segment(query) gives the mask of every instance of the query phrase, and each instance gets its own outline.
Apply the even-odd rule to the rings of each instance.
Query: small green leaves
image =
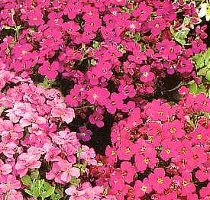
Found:
[[[187,29],[183,29],[175,33],[174,32],[174,36],[173,34],[175,40],[182,45],[186,45],[187,44],[186,40],[189,32],[190,32],[190,29],[186,28]]]
[[[205,52],[198,54],[193,57],[193,62],[194,60],[195,67],[197,71],[197,75],[203,79],[205,83],[210,84],[210,48],[205,51]]]
[[[208,72],[207,70],[206,76],[205,76],[208,81],[210,82],[210,69]]]
[[[71,185],[78,186],[80,183],[80,179],[76,178],[77,177],[72,176],[70,182]]]
[[[26,175],[22,177],[21,180],[24,185],[29,186],[32,184],[32,181],[30,176],[28,175]]]
[[[42,188],[42,192],[40,196],[43,198],[45,198],[49,197],[54,193],[55,189],[56,188],[52,186],[48,183],[44,181],[41,190]]]
[[[94,49],[98,49],[100,47],[100,43],[99,42],[94,40],[93,43],[93,45],[92,45]]]
[[[39,180],[40,179],[32,179],[29,175],[25,175],[25,176],[21,178],[23,185],[27,186],[27,189],[24,190],[27,194],[35,198],[39,198],[44,199],[49,197],[53,195],[55,190],[55,187],[51,186],[50,184],[43,179]]]
[[[42,83],[39,84],[39,85],[44,87],[47,88],[51,88],[55,83],[55,81],[51,80],[49,80],[49,79],[45,77]]]
[[[195,81],[190,81],[188,84],[188,86],[190,93],[197,94],[202,93],[206,93],[207,91],[204,85],[202,84],[196,84]]]

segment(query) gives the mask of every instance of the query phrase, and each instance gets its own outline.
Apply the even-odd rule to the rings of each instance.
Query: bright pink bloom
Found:
[[[120,167],[122,171],[122,175],[126,183],[130,184],[133,180],[134,178],[135,173],[136,175],[136,171],[135,169],[131,164],[131,163],[127,161],[123,161],[125,162],[122,162]]]
[[[142,197],[146,194],[149,194],[152,190],[151,184],[150,183],[148,179],[146,178],[142,181],[139,180],[135,181],[134,190],[134,194],[136,199],[138,199]]]
[[[58,70],[60,69],[59,63],[58,62],[54,62],[51,64],[48,62],[44,62],[39,68],[39,72],[41,75],[48,76],[46,77],[50,79],[54,79],[56,78],[58,74]]]
[[[152,174],[150,174],[148,178],[150,183],[151,184],[153,189],[158,193],[163,193],[164,191],[165,190],[169,188],[170,186],[171,181],[170,178],[165,176],[165,172],[164,169],[160,168],[156,168]]]

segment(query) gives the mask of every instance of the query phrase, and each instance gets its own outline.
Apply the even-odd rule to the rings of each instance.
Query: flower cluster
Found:
[[[209,190],[209,184],[210,178],[209,174],[210,166],[209,158],[210,138],[209,134],[210,126],[210,99],[203,94],[195,95],[190,94],[184,86],[180,91],[182,98],[178,104],[171,105],[163,100],[154,100],[146,105],[143,112],[138,109],[134,110],[128,118],[120,121],[113,126],[111,134],[112,145],[106,148],[106,157],[101,159],[104,164],[99,170],[95,168],[91,173],[98,178],[97,183],[99,185],[107,184],[110,188],[109,193],[115,195],[117,199],[165,199],[169,200],[180,199],[208,199],[210,195]]]
[[[210,136],[210,101],[208,97],[210,78],[209,68],[210,59],[208,47],[208,26],[201,18],[208,15],[208,4],[204,1],[200,3],[187,0],[26,0],[17,1],[11,0],[1,0],[0,7],[0,199],[15,200],[49,199],[92,200],[138,200],[142,199],[165,200],[185,199],[196,200],[206,200],[210,198]]]
[[[0,43],[0,56],[10,69],[18,73],[26,72],[30,74],[37,73],[50,79],[67,79],[73,82],[66,98],[66,102],[72,107],[79,107],[85,115],[81,114],[81,118],[99,127],[104,127],[104,112],[114,114],[119,111],[126,113],[133,107],[135,103],[139,104],[144,96],[153,95],[160,80],[168,74],[178,73],[184,79],[193,71],[193,64],[190,58],[194,55],[204,50],[206,45],[201,41],[207,37],[203,33],[207,27],[198,25],[201,22],[196,11],[195,3],[188,4],[181,1],[174,2],[169,0],[163,2],[154,0],[148,1],[102,0],[52,1],[44,1],[38,0],[20,2],[10,1],[1,2],[1,15],[0,15],[2,39]]]
[[[64,188],[68,186],[68,183],[75,179],[83,182],[88,180],[88,166],[97,166],[98,164],[95,158],[95,153],[93,149],[79,143],[76,133],[69,130],[67,125],[71,122],[75,116],[73,109],[66,106],[64,99],[59,91],[54,89],[46,89],[40,86],[35,86],[29,78],[15,76],[15,74],[4,69],[0,70],[1,83],[0,106],[1,110],[0,127],[0,195],[1,199],[16,199],[21,200],[23,197],[20,191],[24,186],[21,181],[27,175],[35,171],[37,171],[48,180],[56,184],[61,184]],[[76,186],[73,188],[66,189],[66,193],[72,196],[73,200],[74,193],[83,193],[79,196],[86,198],[90,197],[92,199],[102,197],[104,188],[99,186],[93,189],[91,185],[83,185],[81,189]],[[81,177],[86,175],[86,179]]]

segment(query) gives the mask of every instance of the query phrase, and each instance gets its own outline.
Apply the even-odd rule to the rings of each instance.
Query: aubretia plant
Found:
[[[101,187],[93,188],[90,184],[87,191],[79,188],[79,184],[85,184],[89,179],[89,167],[98,165],[95,156],[95,152],[87,146],[80,144],[75,132],[71,132],[68,128],[68,124],[71,123],[75,115],[73,109],[66,106],[64,99],[59,91],[54,89],[46,89],[41,86],[35,86],[29,78],[18,77],[13,73],[2,69],[0,70],[1,82],[0,108],[2,108],[0,122],[0,164],[0,195],[1,199],[12,199],[17,198],[21,200],[31,196],[37,198],[39,197],[43,199],[50,197],[54,199],[58,199],[62,198],[66,195],[75,196],[70,191],[69,184],[70,182],[76,193],[82,191],[81,197],[88,198],[102,197],[106,198],[103,192],[105,188]],[[39,173],[34,180],[34,172]],[[10,87],[11,83],[14,86]],[[23,189],[26,192],[22,193]],[[56,194],[57,198],[54,197]]]
[[[114,200],[162,199],[203,200],[209,198],[209,125],[210,102],[208,97],[210,93],[209,87],[210,77],[209,68],[210,58],[208,29],[209,11],[208,1],[170,0],[58,0],[24,0],[20,1],[2,0],[0,4],[0,199],[36,200],[41,199],[103,200],[107,199]]]
[[[95,170],[91,173],[98,178],[96,182],[100,185],[106,184],[110,186],[108,192],[115,195],[117,199],[151,199],[155,198],[160,199],[204,199],[208,196],[201,196],[207,191],[206,187],[209,182],[208,170],[209,166],[209,124],[210,100],[203,94],[195,96],[189,93],[187,89],[184,87],[180,89],[181,99],[178,104],[170,104],[163,100],[155,100],[147,104],[143,111],[137,110],[133,111],[128,118],[120,121],[113,126],[111,134],[112,145],[107,147],[106,152],[106,156],[103,160],[104,165],[100,167],[99,171],[104,171],[96,175]]]
[[[60,2],[54,1],[23,1],[23,3],[17,3],[13,1],[6,1],[1,4],[1,39],[0,43],[1,49],[0,57],[9,69],[21,74],[23,72],[36,77],[36,81],[42,81],[41,76],[55,81],[59,87],[64,80],[69,80],[69,91],[65,90],[67,104],[76,109],[76,116],[81,121],[89,121],[89,123],[98,127],[104,127],[104,117],[108,111],[111,115],[121,112],[125,115],[130,111],[126,109],[128,102],[142,103],[141,99],[152,98],[156,94],[161,81],[168,75],[177,74],[182,81],[186,81],[186,77],[192,77],[193,63],[190,57],[204,50],[206,46],[203,41],[207,36],[199,33],[207,28],[199,25],[200,21],[196,8],[196,4],[183,1],[118,1],[110,0],[90,1],[82,0],[69,2],[65,0]]]

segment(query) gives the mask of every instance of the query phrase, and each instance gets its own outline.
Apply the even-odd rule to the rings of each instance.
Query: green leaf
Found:
[[[39,171],[35,169],[35,170],[32,171],[30,176],[32,180],[40,179],[39,178]]]
[[[49,79],[45,77],[43,82],[38,85],[40,85],[46,88],[51,88],[55,83],[55,81],[53,80],[49,80]]]
[[[28,186],[32,185],[32,181],[29,175],[26,175],[22,177],[21,180],[24,185]]]
[[[31,190],[25,189],[24,191],[29,195],[35,197],[37,196],[34,196],[34,195]]]
[[[13,27],[5,25],[3,25],[2,29],[7,29],[5,30],[14,29]]]
[[[206,93],[206,89],[204,85],[203,84],[199,84],[201,85],[198,85],[198,88],[197,93]]]
[[[197,94],[198,89],[197,84],[193,81],[192,80],[189,84],[189,91],[194,94]]]
[[[206,76],[207,70],[206,68],[201,68],[197,73],[198,76]]]
[[[194,56],[193,59],[194,60],[196,69],[198,69],[203,68],[205,63],[204,62],[204,58],[202,54],[198,54]]]
[[[49,183],[45,182],[44,183],[44,188],[42,189],[46,190],[42,192],[41,197],[44,198],[50,197],[54,192],[55,191],[55,187],[51,186]]]
[[[80,183],[80,179],[76,178],[77,177],[72,176],[70,182],[71,185],[78,186]]]
[[[206,50],[204,54],[204,61],[206,65],[209,61],[210,59],[210,48]]]
[[[100,43],[99,42],[94,40],[93,43],[93,47],[94,49],[98,49],[100,47]]]
[[[210,82],[210,72],[209,70],[206,74],[206,76],[205,76],[208,81]]]
[[[188,44],[186,42],[187,36],[190,31],[190,29],[186,28],[184,29],[183,29],[177,32],[173,35],[175,40],[179,43],[183,45],[184,45]]]

